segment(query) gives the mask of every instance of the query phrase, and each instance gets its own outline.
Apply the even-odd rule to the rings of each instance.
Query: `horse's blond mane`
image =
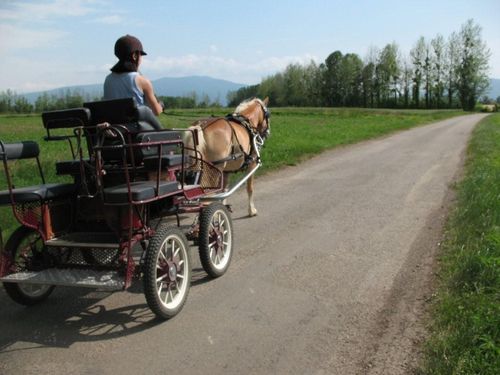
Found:
[[[247,99],[242,102],[238,105],[234,111],[234,114],[239,114],[244,111],[255,101],[260,101],[260,99],[256,98],[250,98],[252,99]]]

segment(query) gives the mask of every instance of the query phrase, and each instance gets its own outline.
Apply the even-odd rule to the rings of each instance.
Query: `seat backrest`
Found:
[[[162,126],[153,114],[150,108],[145,106],[138,106],[134,99],[130,98],[118,99],[84,103],[83,105],[91,111],[91,127],[87,130],[88,144],[93,145],[97,145],[97,135],[94,127],[99,124],[106,122],[114,126],[124,135],[124,139],[128,142],[130,136],[133,143],[140,142],[135,138],[142,132],[153,132],[158,130],[162,130]],[[123,154],[120,149],[104,149],[102,155],[105,161],[117,161],[122,160]],[[105,140],[103,146],[110,145],[116,145],[123,143],[118,138],[114,139],[110,138]],[[136,149],[134,155],[139,156]]]
[[[71,150],[72,158],[76,159],[77,151],[81,151],[75,149],[72,139],[77,139],[77,145],[80,145],[80,140],[81,134],[73,130],[76,128],[86,127],[90,124],[91,118],[91,114],[89,108],[74,108],[62,110],[42,112],[42,119],[43,125],[46,130],[47,134],[44,138],[47,141],[62,141],[60,140],[68,141]],[[56,131],[56,129],[67,129],[67,131]]]
[[[39,145],[34,141],[25,141],[14,143],[4,143],[0,141],[0,158],[7,161],[10,160],[22,159],[37,158],[40,152]]]
[[[69,128],[73,128],[83,126],[89,126],[91,119],[91,114],[89,108],[73,108],[75,109],[58,110],[54,111],[42,112],[42,119],[44,128],[48,130],[53,129]]]
[[[182,141],[182,137],[180,132],[169,130],[164,131],[139,133],[136,138],[136,142],[143,144],[153,143],[153,145],[149,146],[144,145],[136,148],[135,155],[136,159],[141,160],[149,157],[158,156],[160,148],[159,144],[161,144],[161,154],[166,155],[172,153],[181,153],[180,146]],[[171,142],[173,143],[166,143]]]
[[[25,141],[13,143],[5,143],[0,140],[0,160],[2,163],[7,183],[12,184],[12,175],[9,166],[9,161],[21,159],[36,159],[37,168],[38,168],[39,175],[43,184],[45,184],[45,178],[41,166],[39,159],[40,149],[38,143],[34,141]],[[11,189],[12,185],[8,188]]]
[[[107,122],[111,124],[124,124],[136,122],[138,118],[137,113],[137,105],[133,98],[123,98],[125,99],[120,99],[97,101],[84,103],[83,106],[91,111],[91,125],[96,125],[100,123]]]

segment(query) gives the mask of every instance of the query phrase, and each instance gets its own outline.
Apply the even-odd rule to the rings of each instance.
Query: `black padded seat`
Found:
[[[55,163],[56,169],[56,174],[59,175],[76,175],[80,173],[80,160],[66,160],[64,161],[60,161]],[[89,163],[91,159],[85,158],[87,159],[83,159],[84,162]]]
[[[42,112],[42,119],[44,127],[49,130],[52,129],[69,128],[73,128],[81,126],[87,126],[90,122],[91,114],[89,108],[74,108],[70,109],[52,111]]]
[[[155,198],[157,196],[165,196],[171,193],[178,192],[180,189],[178,182],[174,181],[160,181],[159,186],[159,191],[157,192],[157,181],[138,181],[130,183],[130,188],[133,202],[139,202]],[[129,203],[128,190],[127,184],[104,188],[104,195],[105,203],[122,204]]]
[[[161,155],[161,165],[162,169],[178,166],[182,165],[183,156],[178,154],[171,154],[167,155]],[[157,169],[159,165],[160,158],[156,156],[151,156],[153,157],[148,157],[143,159],[144,166],[149,170]]]
[[[72,184],[44,184],[40,185],[18,188],[13,190],[14,200],[16,204],[23,203],[52,200],[69,196],[76,192],[76,185]],[[0,205],[6,205],[11,203],[9,190],[0,191]]]
[[[91,123],[94,125],[104,122],[115,124],[128,125],[130,131],[145,131],[162,130],[163,128],[161,124],[149,107],[142,105],[138,105],[133,98],[125,98],[121,99],[115,99],[84,103],[83,106],[91,111]]]

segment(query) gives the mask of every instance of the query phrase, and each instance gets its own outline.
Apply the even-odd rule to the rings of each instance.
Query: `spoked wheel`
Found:
[[[189,248],[185,236],[178,228],[163,226],[162,225],[151,240],[148,247],[145,259],[144,270],[144,291],[147,302],[151,310],[159,317],[164,319],[168,319],[173,317],[180,312],[187,298],[190,286],[191,276],[191,262]]]
[[[226,207],[220,203],[212,203],[201,211],[199,222],[199,253],[201,263],[204,269],[210,276],[215,278],[223,275],[229,267],[233,251],[233,238],[232,231],[233,227],[231,217]]]
[[[21,226],[15,230],[5,245],[5,250],[12,255],[14,262],[11,268],[12,272],[37,271],[43,269],[43,252],[44,247],[43,240],[38,232],[31,228]],[[8,295],[17,303],[28,306],[34,305],[44,300],[51,294],[56,286],[50,285],[28,284],[4,282],[3,285]]]

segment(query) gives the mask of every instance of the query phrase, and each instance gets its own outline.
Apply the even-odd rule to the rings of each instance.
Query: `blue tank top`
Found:
[[[127,98],[133,97],[138,105],[145,105],[144,93],[138,88],[136,82],[137,72],[130,72],[128,73],[110,73],[106,78],[104,84],[104,100],[118,99]]]

